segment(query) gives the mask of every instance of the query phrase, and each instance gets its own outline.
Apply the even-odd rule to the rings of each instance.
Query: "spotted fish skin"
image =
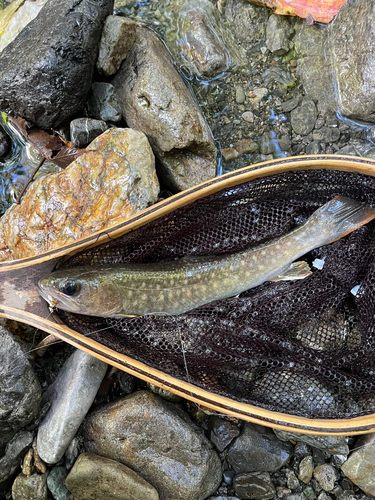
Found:
[[[302,225],[283,236],[239,253],[216,256],[185,257],[179,260],[150,264],[129,264],[71,268],[57,271],[39,281],[40,294],[52,305],[71,312],[104,317],[118,317],[128,315],[177,315],[213,301],[230,297],[257,286],[285,272],[293,261],[313,249],[337,240],[375,217],[375,209],[363,203],[340,196],[330,201],[320,208]]]

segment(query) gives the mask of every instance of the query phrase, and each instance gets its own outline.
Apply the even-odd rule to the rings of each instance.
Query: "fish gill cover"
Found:
[[[315,250],[305,257],[311,264],[315,258],[324,259],[323,269],[313,269],[312,275],[299,281],[268,283],[243,293],[239,296],[214,302],[177,316],[149,316],[130,318],[96,318],[59,311],[60,317],[72,328],[117,351],[212,392],[271,410],[312,418],[349,418],[373,413],[375,409],[375,328],[373,323],[375,312],[375,220],[337,242]],[[132,262],[157,262],[192,255],[215,255],[240,251],[270,238],[280,236],[302,223],[319,207],[335,196],[342,195],[375,205],[375,179],[370,176],[339,171],[313,170],[309,171],[294,171],[252,181],[219,192],[194,202],[121,237],[72,257],[63,267]],[[360,290],[354,295],[350,291],[358,285]]]

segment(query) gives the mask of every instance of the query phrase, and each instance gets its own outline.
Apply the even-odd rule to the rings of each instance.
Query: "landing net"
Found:
[[[209,391],[270,410],[312,418],[350,418],[375,412],[375,335],[374,331],[375,297],[375,222],[371,222],[335,243],[315,250],[299,260],[307,260],[310,264],[316,259],[325,260],[321,270],[313,268],[312,276],[293,282],[268,283],[243,293],[238,297],[217,301],[178,316],[103,319],[77,315],[60,311],[60,316],[67,325],[112,349]],[[209,255],[238,252],[274,237],[280,236],[301,224],[319,207],[337,195],[342,195],[375,205],[375,179],[370,176],[338,171],[313,170],[290,172],[248,182],[196,201],[117,239],[74,256],[63,267],[132,262],[155,262],[180,258],[186,255]],[[358,285],[360,290],[354,296],[351,290]]]

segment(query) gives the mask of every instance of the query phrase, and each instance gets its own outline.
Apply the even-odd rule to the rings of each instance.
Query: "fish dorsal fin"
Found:
[[[269,280],[273,282],[287,280],[293,280],[302,279],[312,274],[312,272],[308,264],[304,261],[297,261],[299,262],[294,262],[282,273],[274,278]]]

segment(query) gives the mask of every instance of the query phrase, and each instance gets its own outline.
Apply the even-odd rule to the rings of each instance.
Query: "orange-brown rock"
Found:
[[[58,247],[101,230],[105,230],[120,220],[133,215],[156,201],[159,193],[159,185],[155,169],[153,153],[146,137],[143,133],[130,129],[111,128],[94,140],[87,148],[88,152],[82,155],[63,171],[38,178],[30,187],[20,205],[12,205],[0,220],[0,260],[11,260],[32,256]]]
[[[275,14],[298,16],[302,18],[309,18],[315,21],[325,23],[329,23],[340,10],[341,6],[345,4],[348,0],[267,0],[250,0],[252,3],[273,8]]]

